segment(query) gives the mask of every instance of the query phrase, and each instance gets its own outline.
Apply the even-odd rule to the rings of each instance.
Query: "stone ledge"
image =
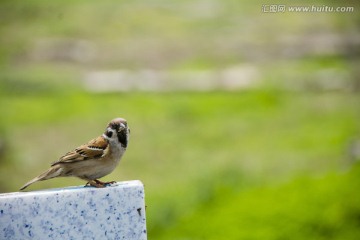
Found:
[[[133,181],[119,182],[105,188],[82,187],[71,187],[28,192],[20,192],[0,194],[0,239],[129,239],[140,240],[147,239],[145,210],[144,189],[143,184],[138,180]]]

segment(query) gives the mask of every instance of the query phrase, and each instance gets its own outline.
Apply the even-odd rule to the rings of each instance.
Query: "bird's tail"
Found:
[[[41,174],[28,182],[23,186],[19,189],[22,190],[23,190],[26,188],[30,185],[38,181],[41,181],[49,179],[60,176],[62,171],[62,169],[60,165],[58,164],[53,166],[46,171]]]

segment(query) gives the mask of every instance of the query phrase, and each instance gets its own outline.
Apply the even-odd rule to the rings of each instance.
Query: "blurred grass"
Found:
[[[223,188],[215,187],[215,192],[211,201],[200,204],[193,213],[187,214],[166,230],[156,239],[279,239],[357,239],[360,235],[360,211],[359,192],[353,190],[359,188],[359,165],[351,171],[340,174],[329,174],[319,177],[298,177],[283,185],[277,186],[266,185],[258,186],[238,192],[230,192]]]
[[[290,180],[298,175],[325,176],[329,172],[337,172],[350,166],[346,154],[349,142],[359,131],[358,95],[338,92],[309,93],[305,92],[292,92],[265,88],[250,91],[200,93],[172,93],[90,94],[79,91],[74,93],[42,93],[34,95],[8,95],[0,97],[6,118],[1,118],[1,125],[5,132],[10,151],[2,161],[0,173],[1,191],[15,191],[26,181],[47,168],[50,163],[69,150],[100,134],[108,120],[116,116],[126,116],[132,130],[131,143],[124,159],[119,168],[104,180],[141,179],[146,186],[149,236],[166,239],[174,236],[192,239],[216,238],[210,230],[207,235],[200,226],[181,222],[203,221],[203,205],[213,208],[229,202],[230,206],[236,205],[236,199],[246,197],[243,208],[235,209],[231,216],[231,208],[219,209],[228,213],[230,221],[244,211],[263,219],[262,228],[270,227],[273,221],[277,221],[277,212],[266,218],[256,205],[248,204],[256,198],[263,209],[271,209],[278,200],[269,188]],[[53,180],[37,183],[32,189],[82,184],[80,180],[70,178]],[[310,178],[308,183],[284,186],[283,198],[293,196],[292,192],[318,181]],[[251,236],[250,232],[238,233],[247,230],[241,224],[233,226],[234,232],[227,230],[229,239],[235,239],[239,236]],[[301,204],[285,205],[279,204],[276,211],[286,212]],[[329,188],[337,181],[331,177],[321,183],[321,187]],[[226,221],[221,214],[213,220],[214,227]],[[298,228],[307,221],[306,215],[303,222],[294,223]],[[254,235],[253,240],[263,237]],[[22,143],[20,151],[18,140]],[[337,221],[348,221],[341,218]]]

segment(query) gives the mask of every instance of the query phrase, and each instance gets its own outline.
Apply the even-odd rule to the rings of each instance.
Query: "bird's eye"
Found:
[[[114,132],[108,131],[107,130],[106,135],[107,137],[111,138],[113,133]]]

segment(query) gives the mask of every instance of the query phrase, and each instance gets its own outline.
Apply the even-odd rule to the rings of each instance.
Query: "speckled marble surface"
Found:
[[[82,187],[72,187],[29,192],[18,192],[14,193],[0,194],[0,239],[94,239],[131,239],[138,240],[147,239],[146,228],[144,193],[144,189],[143,184],[139,181],[127,181],[125,182],[119,182],[105,188]]]

